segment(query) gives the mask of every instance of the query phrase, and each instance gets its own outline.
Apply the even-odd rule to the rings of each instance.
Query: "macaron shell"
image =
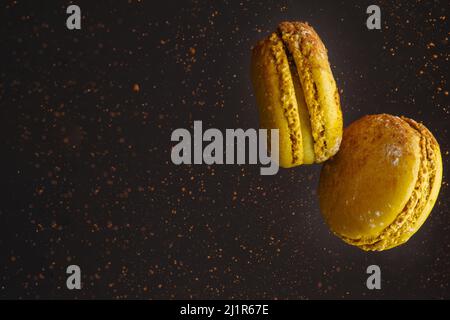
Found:
[[[320,114],[322,115],[325,125],[324,138],[325,144],[320,151],[317,149],[317,162],[325,161],[338,152],[342,140],[343,128],[343,122],[340,104],[340,100],[334,78],[330,70],[327,70],[323,68],[316,68],[312,70],[313,77],[318,91],[318,104],[321,110]]]
[[[387,227],[394,222],[398,213],[402,211],[412,194],[418,175],[420,163],[420,138],[417,132],[407,125],[399,118],[386,115],[365,116],[350,125],[344,132],[344,137],[339,153],[329,161],[323,167],[320,179],[319,192],[321,210],[330,228],[341,237],[351,240],[359,240],[364,239],[371,243]]]
[[[290,74],[288,61],[283,49],[281,40],[279,40],[276,34],[272,34],[270,38],[262,41],[257,44],[253,50],[251,69],[251,75],[257,102],[259,109],[260,127],[267,129],[279,129],[279,165],[286,168],[302,164],[303,158],[303,143],[301,135],[300,122],[298,115],[298,108],[292,79]]]

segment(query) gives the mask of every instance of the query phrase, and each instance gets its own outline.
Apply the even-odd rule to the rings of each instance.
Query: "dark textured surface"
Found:
[[[271,2],[225,1],[186,2],[164,1],[156,6],[153,1],[76,1],[83,13],[82,31],[68,31],[65,26],[67,2],[4,1],[0,8],[1,199],[0,206],[0,298],[275,298],[450,298],[450,227],[448,173],[449,158],[448,51],[448,2],[428,1],[381,2],[383,31],[368,31],[365,26],[367,1],[275,1]],[[250,47],[273,30],[282,19],[308,21],[320,35],[327,48],[341,96],[345,125],[366,114],[386,112],[423,121],[440,142],[444,164],[444,178],[440,195],[428,221],[406,245],[382,253],[367,253],[345,244],[329,232],[319,212],[316,191],[321,166],[314,165],[282,170],[275,176],[259,176],[259,166],[174,166],[170,160],[170,134],[175,128],[192,126],[194,120],[202,120],[204,127],[229,128],[258,127],[258,118],[249,78]],[[82,268],[83,288],[79,292],[65,289],[65,267],[74,263]],[[382,269],[382,291],[366,290],[366,266],[377,263]]]

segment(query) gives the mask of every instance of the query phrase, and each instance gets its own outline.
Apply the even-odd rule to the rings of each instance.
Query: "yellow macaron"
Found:
[[[276,33],[272,33],[268,38],[258,43],[253,50],[251,68],[251,75],[260,116],[260,127],[268,129],[279,129],[279,165],[286,168],[304,164],[319,163],[325,161],[337,152],[342,138],[342,132],[343,122],[339,96],[335,81],[328,61],[327,50],[317,34],[307,23],[297,22],[281,22]]]
[[[341,146],[339,152],[323,166],[320,178],[319,195],[321,211],[328,225],[334,233],[348,243],[364,250],[385,250],[399,245],[407,241],[422,225],[432,210],[440,189],[442,177],[442,160],[439,146],[435,138],[425,126],[411,119],[384,114],[366,116],[358,120],[345,129]]]

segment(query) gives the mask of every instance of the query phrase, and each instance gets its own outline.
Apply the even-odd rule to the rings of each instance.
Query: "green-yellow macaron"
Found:
[[[435,138],[425,126],[411,119],[383,114],[366,116],[358,120],[345,129],[341,146],[339,152],[323,166],[320,179],[319,189],[320,207],[326,222],[334,233],[348,243],[364,250],[385,250],[399,245],[407,241],[423,224],[434,206],[440,189],[442,177],[442,160],[439,146]]]

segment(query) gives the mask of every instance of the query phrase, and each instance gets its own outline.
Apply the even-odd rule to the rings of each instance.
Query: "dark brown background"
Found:
[[[1,298],[318,298],[450,298],[450,228],[448,175],[449,156],[448,53],[448,1],[377,1],[382,10],[382,31],[369,31],[365,28],[367,1],[159,1],[76,1],[83,13],[82,31],[68,31],[65,26],[67,1],[18,1],[3,1],[0,11],[0,110],[1,114],[0,291]],[[268,34],[281,20],[303,20],[311,23],[325,42],[339,88],[346,125],[363,115],[383,112],[411,117],[424,122],[440,142],[444,161],[444,182],[435,208],[424,226],[406,245],[382,253],[366,253],[345,244],[329,232],[320,215],[316,194],[320,165],[281,170],[277,176],[260,176],[258,166],[176,166],[170,163],[171,133],[177,127],[191,128],[194,120],[202,120],[205,128],[258,128],[258,117],[249,77],[250,46]],[[65,267],[74,263],[82,268],[83,290],[71,292],[65,288]],[[382,268],[382,291],[367,291],[365,269],[372,263]]]

